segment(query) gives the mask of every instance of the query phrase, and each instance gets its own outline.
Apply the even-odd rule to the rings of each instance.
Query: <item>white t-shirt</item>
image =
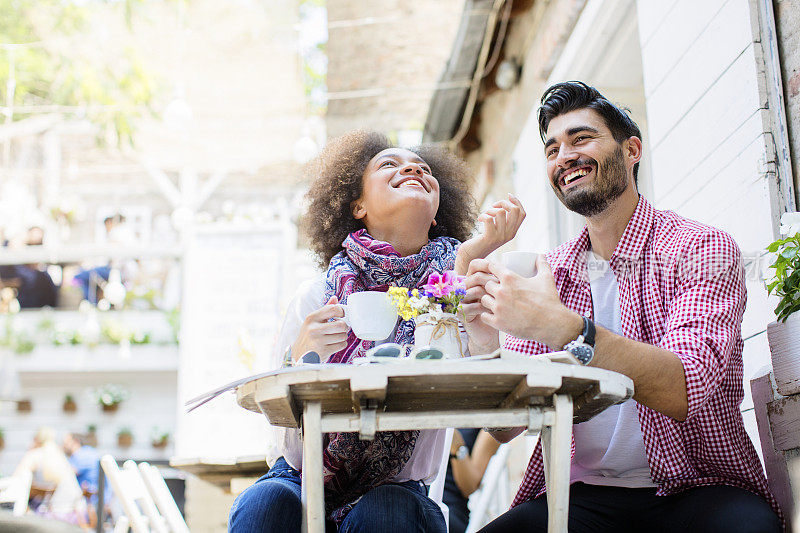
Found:
[[[319,308],[325,303],[325,276],[321,275],[300,285],[288,307],[283,325],[273,352],[273,368],[280,368],[286,348],[294,342],[307,315]],[[392,481],[399,483],[412,480],[431,483],[437,476],[445,449],[445,429],[437,430],[421,430],[411,457],[404,467]],[[275,427],[279,444],[276,450],[268,457],[270,464],[281,455],[294,468],[299,470],[302,463],[302,444],[300,430]]]
[[[651,478],[637,410],[637,404],[632,398],[623,403],[610,407],[589,421],[574,425],[575,450],[571,470],[571,483],[580,481],[588,484],[634,488],[656,487]],[[619,287],[615,275],[608,262],[590,252],[587,264],[593,303],[595,323],[617,334],[621,334],[621,321],[619,303]]]

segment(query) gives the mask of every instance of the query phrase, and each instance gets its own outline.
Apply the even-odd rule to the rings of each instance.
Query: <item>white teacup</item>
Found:
[[[386,339],[393,331],[398,319],[398,314],[389,297],[388,293],[372,291],[351,293],[347,298],[347,304],[341,304],[345,314],[344,320],[353,331],[357,338],[370,341],[380,341]]]
[[[537,272],[536,262],[539,254],[535,252],[525,251],[508,251],[501,254],[501,264],[519,275],[527,278],[535,276]]]

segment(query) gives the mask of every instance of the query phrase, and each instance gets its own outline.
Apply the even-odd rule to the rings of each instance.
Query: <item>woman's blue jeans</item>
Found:
[[[337,529],[333,521],[326,524],[326,531],[346,533],[364,532],[387,533],[398,531],[404,533],[446,533],[445,519],[437,504],[427,497],[427,490],[421,482],[410,481],[403,483],[382,485],[371,490],[360,499]],[[234,502],[229,515],[228,529],[230,533],[276,532],[291,533],[300,531],[302,515],[301,496],[301,475],[280,457],[268,473],[240,494]]]

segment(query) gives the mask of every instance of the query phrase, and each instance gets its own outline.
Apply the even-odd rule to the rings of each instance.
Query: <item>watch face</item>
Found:
[[[457,459],[462,460],[468,457],[469,455],[469,449],[464,445],[463,445],[458,448],[457,453],[456,455]]]
[[[594,352],[593,348],[585,344],[576,344],[569,347],[569,352],[573,354],[577,360],[583,364],[587,364],[593,358]]]

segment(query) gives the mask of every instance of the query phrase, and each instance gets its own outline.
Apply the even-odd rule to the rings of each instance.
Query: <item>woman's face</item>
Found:
[[[425,231],[429,228],[437,212],[439,204],[439,185],[430,168],[416,153],[400,148],[389,148],[378,153],[369,162],[362,177],[362,194],[353,207],[353,214],[356,219],[362,219],[370,234],[376,230],[387,229],[411,217],[419,221],[421,226],[427,225]]]

